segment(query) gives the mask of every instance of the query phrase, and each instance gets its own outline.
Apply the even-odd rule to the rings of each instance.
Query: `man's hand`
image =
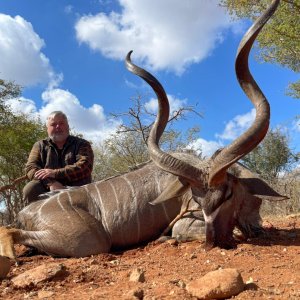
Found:
[[[38,170],[35,174],[34,177],[36,179],[42,180],[48,178],[54,178],[55,176],[55,170],[51,169],[42,169]]]
[[[55,176],[55,170],[53,169],[41,169],[37,171],[34,176],[35,179],[41,180],[49,178],[54,178]],[[58,189],[62,189],[67,188],[59,182],[54,180],[49,183],[48,182],[48,186],[50,190],[50,191]]]

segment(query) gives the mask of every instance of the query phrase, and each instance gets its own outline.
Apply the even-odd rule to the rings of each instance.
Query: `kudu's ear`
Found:
[[[246,186],[248,191],[253,195],[262,199],[262,200],[275,201],[280,201],[290,199],[286,196],[284,196],[278,193],[273,189],[263,180],[259,178],[254,177],[252,178],[240,178],[240,181]]]
[[[173,181],[168,184],[168,185],[157,198],[150,202],[148,202],[152,205],[155,205],[164,202],[173,198],[176,198],[182,196],[191,188],[189,184],[182,182],[177,176]]]
[[[234,171],[234,175],[238,177],[240,181],[247,189],[251,194],[262,199],[262,200],[275,201],[279,201],[289,199],[289,198],[278,193],[266,183],[263,179],[259,178],[259,176],[251,171],[241,163],[236,163],[233,167]]]

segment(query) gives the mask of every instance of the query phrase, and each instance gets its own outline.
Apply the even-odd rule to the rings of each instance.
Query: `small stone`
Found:
[[[140,269],[142,268],[138,268],[131,271],[129,281],[138,282],[145,282],[144,270]]]
[[[130,291],[125,294],[124,293],[124,298],[122,299],[127,300],[127,299],[130,300],[138,299],[140,300],[144,298],[144,291],[142,289],[138,288],[136,289],[130,290]]]
[[[178,241],[175,239],[170,239],[165,242],[172,246],[177,246],[178,245]]]
[[[98,265],[98,263],[96,259],[92,259],[90,262],[90,265]]]
[[[197,255],[193,253],[193,254],[190,255],[190,259],[193,259],[197,258]]]
[[[37,296],[38,293],[36,291],[32,291],[23,295],[24,299],[31,299],[36,296]]]
[[[179,287],[181,288],[185,288],[186,286],[186,285],[182,280],[178,279],[174,280],[171,280],[170,283],[174,284]]]
[[[37,296],[38,296],[39,299],[42,299],[53,298],[54,294],[54,292],[50,291],[40,290],[42,291],[39,291]]]
[[[252,284],[254,281],[252,277],[250,277],[246,282],[246,284]]]

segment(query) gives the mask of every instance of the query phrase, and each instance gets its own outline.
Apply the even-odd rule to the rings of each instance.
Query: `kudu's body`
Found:
[[[216,152],[214,156],[204,162],[188,154],[168,154],[159,149],[158,142],[169,119],[169,103],[163,87],[151,74],[131,63],[130,52],[126,59],[127,69],[145,80],[154,90],[158,98],[159,108],[157,118],[151,130],[148,142],[148,148],[152,162],[135,171],[100,182],[90,184],[76,189],[63,191],[44,200],[31,204],[19,213],[20,229],[0,228],[0,255],[14,257],[13,242],[35,247],[48,253],[63,256],[85,256],[109,251],[113,247],[122,247],[140,243],[155,238],[180,211],[189,198],[193,198],[193,208],[201,207],[205,223],[206,243],[208,247],[218,246],[225,247],[232,246],[232,229],[236,226],[247,236],[253,236],[261,231],[259,211],[261,198],[276,199],[283,198],[262,181],[236,162],[259,144],[267,132],[270,118],[269,104],[252,77],[248,69],[248,55],[256,36],[276,9],[280,0],[274,0],[266,11],[246,33],[239,47],[236,62],[236,72],[240,84],[256,109],[256,119],[250,128],[230,145]],[[184,218],[175,225],[175,235],[187,235],[192,234],[201,227],[202,221],[190,215],[190,218]],[[233,173],[227,172],[232,165],[237,170]]]
[[[177,197],[175,202],[171,193],[169,200],[153,206],[149,201],[154,201],[168,186],[176,184],[177,177],[161,170],[153,162],[149,162],[137,170],[105,180],[80,187],[60,191],[51,196],[50,192],[46,199],[37,201],[24,208],[18,215],[19,226],[27,230],[12,229],[8,230],[4,229],[0,230],[1,249],[0,254],[13,258],[14,254],[10,243],[6,245],[4,241],[12,235],[15,242],[35,247],[44,252],[54,255],[80,257],[109,251],[113,248],[123,248],[156,238],[164,230],[180,211],[182,204],[190,196],[187,192]]]

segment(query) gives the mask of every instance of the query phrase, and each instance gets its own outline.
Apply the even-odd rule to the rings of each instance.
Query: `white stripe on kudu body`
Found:
[[[91,187],[91,185],[85,186],[87,194],[89,192],[89,188],[91,189],[92,187],[96,189],[97,195],[98,196],[93,195],[92,198],[98,206],[99,213],[95,216],[98,219],[102,218],[101,219],[105,229],[108,231],[108,226],[107,222],[106,215],[104,208],[102,199],[100,189],[99,189],[97,184],[93,184]]]
[[[134,212],[135,212],[135,219],[137,231],[137,235],[135,243],[138,243],[140,240],[141,233],[140,224],[140,214],[138,206],[138,200],[133,186],[129,179],[128,179],[126,175],[125,174],[124,178],[128,185],[131,191],[132,195],[132,201],[133,202],[129,203],[129,211]]]

